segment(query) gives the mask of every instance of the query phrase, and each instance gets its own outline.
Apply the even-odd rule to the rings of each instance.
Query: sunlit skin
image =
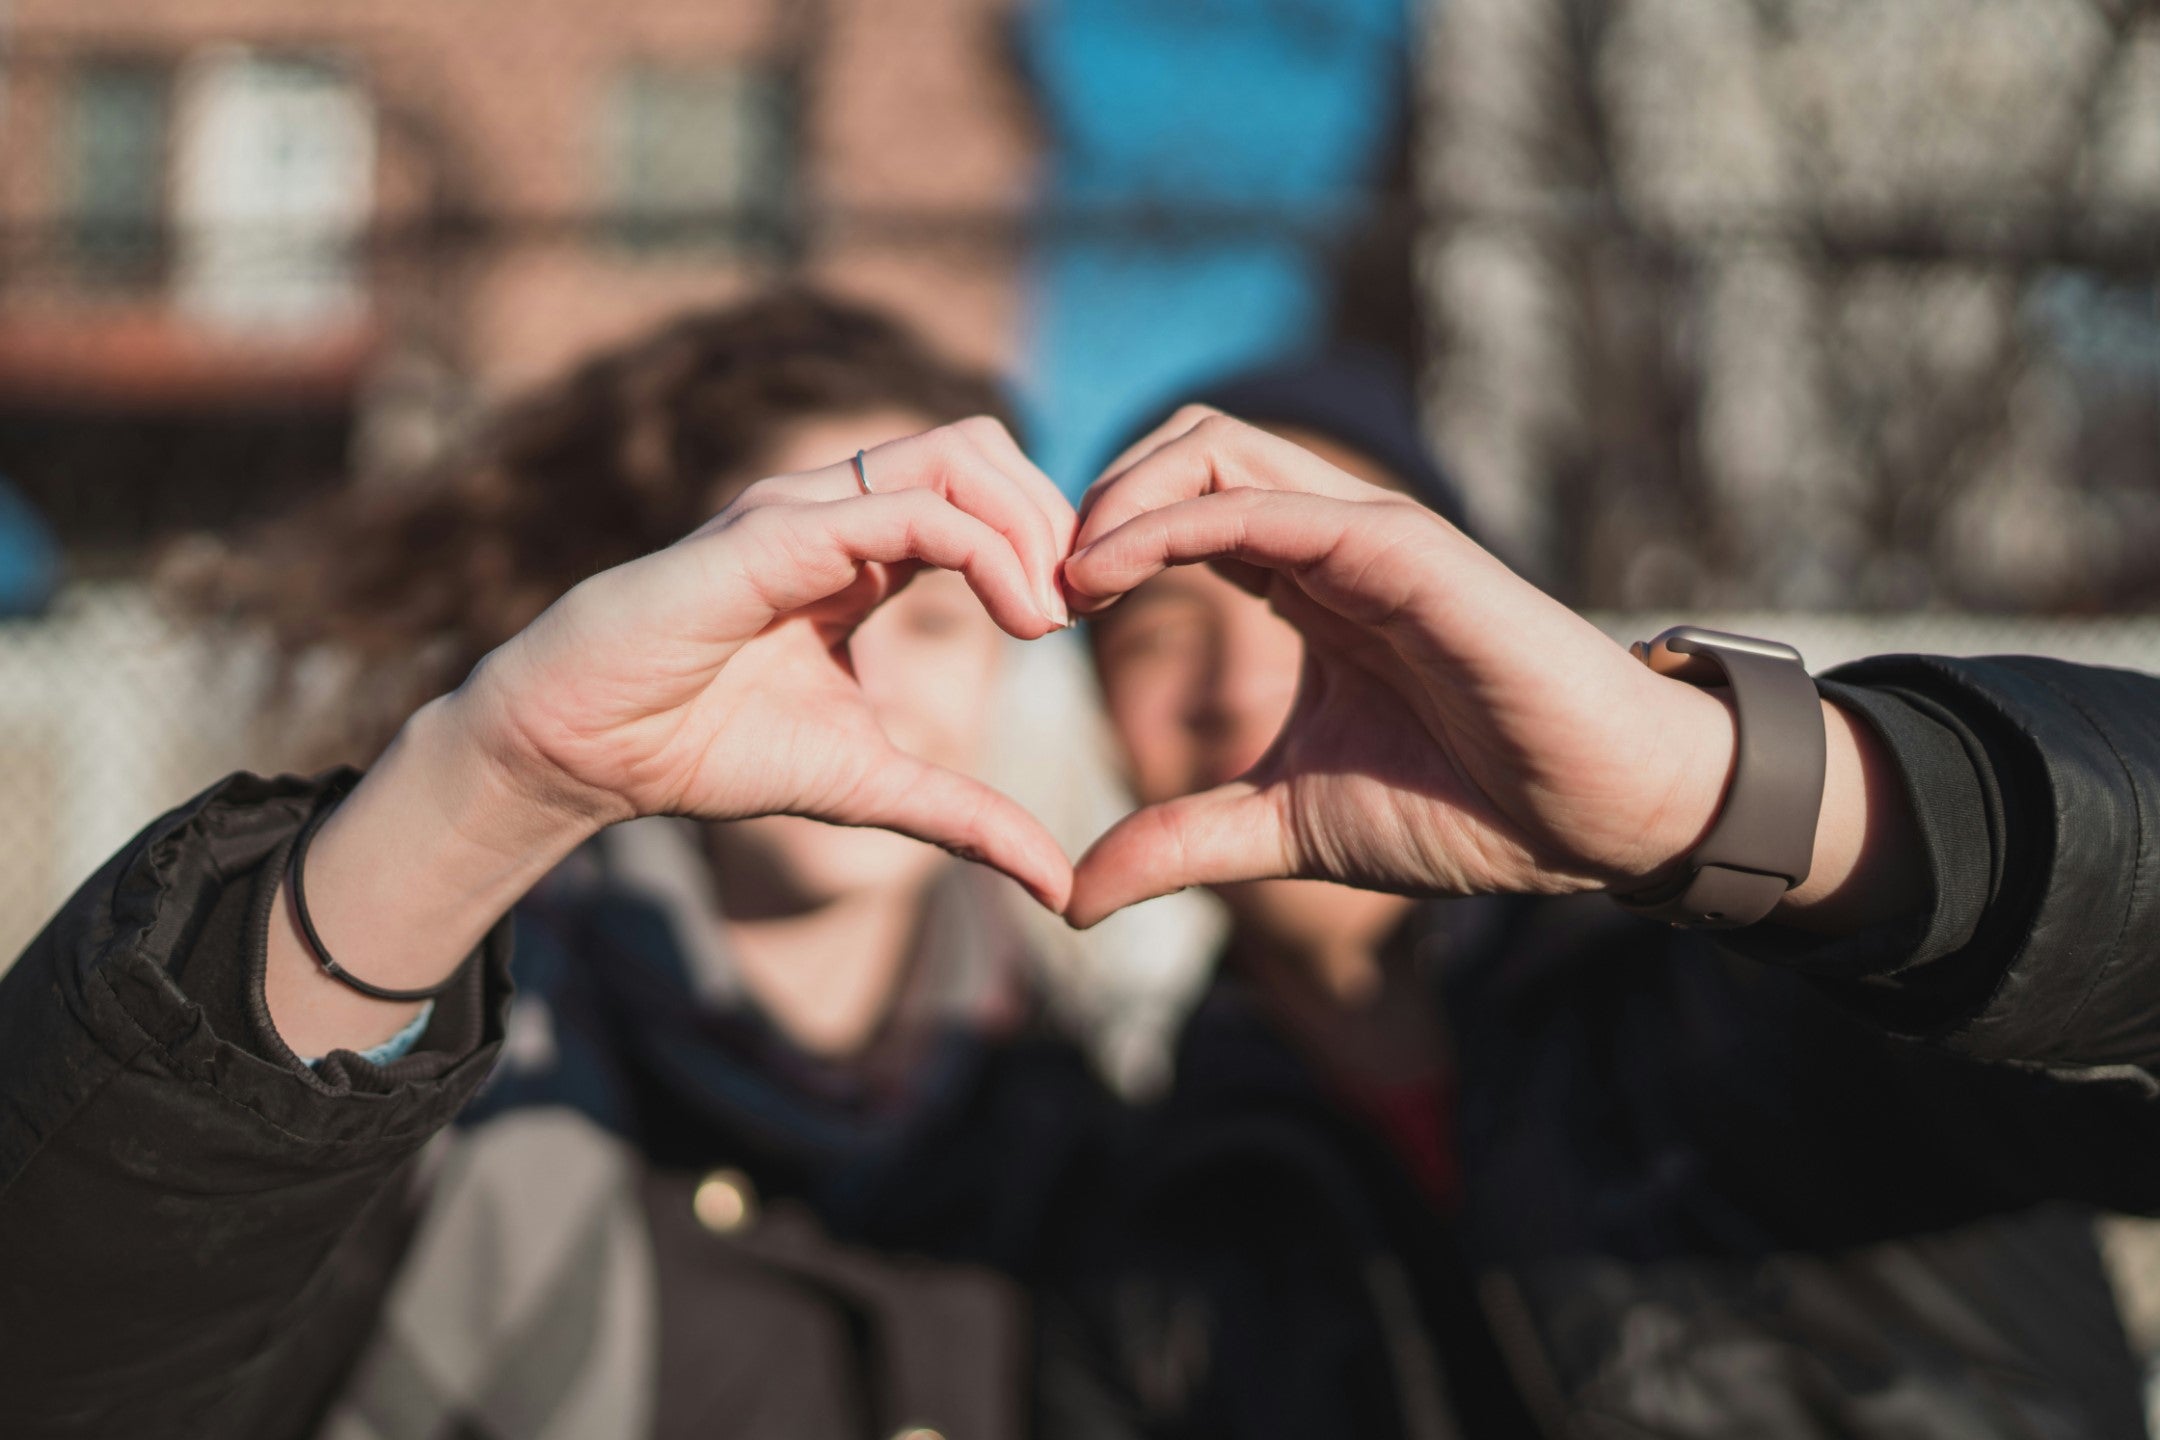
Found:
[[[936,718],[980,711],[948,680],[934,709],[911,709],[885,678],[926,658],[900,642],[956,634],[935,611],[936,571],[959,574],[976,608],[1005,635],[1033,640],[1071,623],[1055,578],[1075,525],[1072,508],[997,422],[980,416],[874,446],[875,432],[912,429],[916,417],[852,417],[821,437],[792,436],[788,446],[844,456],[867,446],[877,493],[862,494],[845,460],[759,479],[682,541],[584,581],[481,663],[458,689],[420,708],[321,829],[307,859],[311,905],[329,947],[353,972],[395,989],[439,983],[520,896],[592,834],[640,815],[680,815],[733,824],[779,814],[901,832],[1004,871],[1045,907],[1061,911],[1070,896],[1071,862],[1037,819],[969,774],[896,745],[894,730],[927,749],[956,754]],[[896,841],[853,852],[839,872],[805,865],[807,828],[721,833],[723,893],[750,916],[737,940],[747,968],[769,978],[773,955],[824,977],[791,994],[785,981],[754,981],[780,1022],[811,1048],[847,1050],[882,1016],[923,883],[937,862]],[[269,938],[264,997],[279,1034],[301,1056],[375,1044],[417,1014],[416,1002],[375,1000],[337,983],[312,962],[284,893]],[[914,609],[888,622],[896,661],[868,620],[910,595],[909,576],[930,582]],[[823,976],[823,956],[886,957]]]
[[[1738,744],[1730,701],[1641,667],[1592,624],[1539,592],[1442,520],[1281,439],[1222,416],[1186,410],[1128,454],[1075,509],[999,424],[980,416],[872,449],[876,493],[862,494],[845,462],[760,479],[692,535],[582,582],[482,661],[458,689],[421,707],[318,831],[306,865],[316,923],[346,968],[390,989],[441,984],[533,884],[598,831],[641,815],[686,815],[720,823],[783,813],[902,832],[1004,872],[1040,904],[1084,928],[1137,901],[1190,885],[1314,876],[1406,895],[1631,893],[1676,871],[1714,826]],[[1030,642],[1113,606],[1178,564],[1220,566],[1255,588],[1308,639],[1304,679],[1281,738],[1246,778],[1127,815],[1072,860],[1037,816],[977,778],[896,747],[847,655],[853,633],[922,566],[957,572],[1001,632]],[[1917,829],[1895,768],[1864,723],[1825,700],[1826,773],[1811,868],[1775,913],[1781,922],[1842,935],[1905,918],[1925,894]],[[375,1044],[416,1014],[415,1002],[375,1000],[339,984],[314,964],[284,893],[268,938],[264,997],[277,1031],[302,1055]]]
[[[1101,835],[1076,862],[1068,916],[1082,926],[1141,898],[1200,883],[1223,890],[1239,920],[1231,956],[1291,955],[1264,990],[1289,991],[1303,974],[1376,1034],[1397,1008],[1384,1002],[1403,966],[1373,962],[1371,915],[1323,910],[1323,896],[1233,884],[1283,876],[1325,876],[1403,895],[1628,893],[1677,870],[1715,824],[1738,740],[1730,698],[1653,674],[1584,620],[1550,601],[1437,516],[1404,502],[1354,457],[1317,451],[1201,407],[1187,407],[1120,455],[1086,495],[1062,579],[1079,612],[1095,615],[1110,704],[1148,803]],[[1818,933],[1847,933],[1909,915],[1918,886],[1916,829],[1882,745],[1859,719],[1822,700],[1827,766],[1811,864],[1774,918]],[[1373,1048],[1330,1018],[1304,1025],[1294,1003],[1286,1017],[1298,1038],[1356,1062]],[[1301,638],[1265,645],[1244,637],[1267,634],[1245,593],[1261,595]],[[1180,567],[1203,563],[1234,584],[1170,583]],[[1259,671],[1234,675],[1224,654],[1262,655]],[[1281,715],[1277,736],[1222,744],[1216,734],[1264,732]]]
[[[773,1020],[807,1051],[836,1056],[856,1051],[874,1035],[898,989],[925,889],[950,859],[934,847],[884,830],[838,826],[780,814],[707,827],[721,906],[729,917],[729,946],[747,986]],[[982,754],[1004,637],[958,575],[929,570],[868,617],[848,646],[858,680],[878,722],[899,750],[966,773],[975,769]],[[811,418],[789,428],[753,468],[754,474],[808,471],[852,456],[855,451],[927,429],[931,418],[904,410]]]
[[[1300,634],[1265,603],[1202,565],[1169,569],[1093,620],[1089,632],[1109,718],[1122,743],[1130,784],[1141,802],[1156,803],[1217,786],[1250,770],[1276,736],[1296,697],[1304,651]],[[1232,950],[1240,966],[1258,982],[1262,1000],[1331,1066],[1376,1081],[1402,1080],[1431,1068],[1438,1044],[1428,1007],[1404,992],[1417,984],[1407,969],[1391,974],[1377,959],[1382,942],[1403,922],[1414,902],[1402,897],[1317,881],[1269,880],[1216,887],[1233,916]],[[1402,483],[1366,457],[1321,436],[1286,428],[1277,433],[1368,482],[1401,491]]]

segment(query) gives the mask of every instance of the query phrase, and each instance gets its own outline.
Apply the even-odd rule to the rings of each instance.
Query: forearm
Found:
[[[320,829],[305,860],[307,905],[318,933],[340,966],[380,987],[403,990],[433,987],[448,977],[519,898],[594,831],[593,822],[531,793],[500,753],[477,741],[470,715],[452,695],[416,712],[380,760]],[[271,1018],[283,1042],[302,1057],[366,1048],[390,1037],[417,1015],[419,1004],[374,999],[324,973],[299,930],[288,884],[280,886],[268,935],[264,993]]]

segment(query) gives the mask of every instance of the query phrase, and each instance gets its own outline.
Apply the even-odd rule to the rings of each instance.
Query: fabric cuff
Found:
[[[268,923],[286,849],[328,787],[320,781],[235,775],[153,823],[85,885],[6,980],[16,988],[40,985],[78,1023],[68,1031],[82,1051],[59,1070],[94,1088],[119,1076],[145,1088],[136,1103],[181,1106],[191,1089],[208,1090],[234,1113],[249,1113],[289,1146],[401,1151],[437,1132],[470,1099],[496,1059],[510,995],[508,919],[479,946],[405,1057],[377,1067],[348,1051],[331,1051],[316,1068],[303,1063],[269,1029],[261,988]],[[42,1083],[38,1106],[14,1117],[0,1113],[0,1162],[11,1134],[35,1144],[90,1092]]]
[[[404,1057],[412,1051],[434,1016],[436,1003],[431,999],[424,1003],[420,1011],[409,1023],[388,1039],[372,1047],[354,1052],[361,1060],[375,1066],[384,1066]],[[325,1057],[311,1057],[303,1060],[309,1067],[319,1071]]]
[[[1850,936],[1824,937],[1771,922],[1719,936],[1722,947],[1747,958],[1781,964],[1821,977],[1850,979],[1894,975],[1967,949],[1981,925],[2000,868],[1999,803],[1990,798],[1991,777],[1953,718],[1927,698],[1887,687],[1872,687],[1819,679],[1818,690],[1827,699],[1860,718],[1883,743],[1897,771],[1924,847],[1927,893],[1920,907],[1907,916]]]
[[[366,1051],[338,1050],[308,1060],[294,1054],[278,1032],[268,1008],[264,985],[272,910],[298,827],[257,872],[247,944],[247,1034],[253,1053],[290,1069],[327,1093],[388,1093],[405,1084],[435,1082],[493,1041],[496,1027],[489,1020],[506,1002],[510,919],[505,917],[435,999],[430,1000],[417,1023],[382,1045]],[[340,785],[335,783],[314,796],[315,807],[333,801]],[[387,1046],[398,1047],[383,1060],[375,1057]],[[349,784],[347,771],[337,779]]]

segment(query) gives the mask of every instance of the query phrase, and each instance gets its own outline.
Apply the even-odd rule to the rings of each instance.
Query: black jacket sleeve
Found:
[[[1949,658],[1894,655],[1842,667],[1823,682],[1824,692],[1859,713],[1885,741],[1902,775],[1927,850],[1928,893],[1909,922],[1845,940],[1823,941],[1767,926],[1733,936],[1730,949],[1809,972],[1839,1001],[1898,1033],[1929,1039],[1974,1058],[2043,1068],[2069,1079],[2122,1079],[2155,1094],[2160,1070],[2160,677],[2029,657]]]
[[[396,1250],[383,1248],[406,1188],[394,1182],[482,1082],[498,1048],[507,996],[507,926],[498,927],[438,1009],[415,1053],[382,1068],[341,1051],[311,1070],[274,1037],[260,998],[270,904],[291,839],[326,789],[322,782],[235,776],[152,824],[81,888],[0,982],[0,1401],[9,1435],[260,1436],[298,1434],[362,1336]]]

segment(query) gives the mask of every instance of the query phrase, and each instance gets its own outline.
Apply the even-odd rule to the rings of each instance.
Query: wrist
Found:
[[[564,763],[564,751],[577,749],[563,726],[547,724],[550,706],[540,702],[562,683],[535,675],[522,636],[486,656],[458,688],[423,707],[408,724],[430,716],[448,744],[462,752],[496,788],[509,816],[542,831],[583,831],[583,839],[613,824],[635,818],[638,812],[624,796],[578,778],[578,768]]]
[[[1825,724],[1821,697],[1797,650],[1784,643],[1691,626],[1678,626],[1631,647],[1631,653],[1655,674],[1726,692],[1732,707],[1733,757],[1707,833],[1689,852],[1677,875],[1652,889],[1616,895],[1622,906],[1643,917],[1681,926],[1726,929],[1750,925],[1766,917],[1811,871],[1825,775]],[[1707,794],[1712,770],[1703,775],[1695,793]]]
[[[601,798],[574,785],[519,744],[514,732],[494,719],[494,707],[478,703],[462,689],[427,703],[410,717],[369,777],[388,769],[414,802],[426,800],[425,814],[414,817],[426,832],[437,836],[454,873],[470,881],[482,871],[523,871],[536,864],[548,868],[616,819]]]
[[[448,696],[417,710],[364,778],[324,822],[308,853],[305,881],[311,914],[324,947],[344,970],[384,989],[418,991],[441,985],[504,915],[549,870],[600,827],[578,808],[552,803],[504,766]],[[282,887],[265,957],[264,996],[272,1023],[289,1048],[301,1056],[362,1049],[388,1038],[420,1011],[418,1003],[368,996],[325,974],[298,928],[289,887]]]
[[[459,824],[478,842],[499,850],[572,848],[608,826],[635,816],[620,798],[576,781],[551,759],[518,722],[515,706],[490,671],[491,657],[458,689],[429,703],[409,717],[397,740],[401,746],[409,740],[419,756],[460,798],[455,807]]]
[[[1729,688],[1703,688],[1645,670],[1643,678],[1651,688],[1653,712],[1661,717],[1652,732],[1671,773],[1663,797],[1642,829],[1636,855],[1607,890],[1619,896],[1654,891],[1678,879],[1718,821],[1737,761],[1739,736],[1737,708]]]
[[[1864,722],[1827,700],[1819,700],[1826,741],[1824,785],[1808,876],[1788,892],[1770,919],[1820,933],[1849,933],[1910,913],[1921,890],[1923,864],[1917,826],[1894,763],[1881,741]],[[1666,716],[1658,732],[1681,763],[1665,802],[1645,832],[1644,855],[1629,878],[1608,888],[1621,896],[1651,891],[1679,879],[1720,816],[1737,758],[1738,730],[1736,710],[1729,689],[1702,689],[1663,677],[1650,677],[1670,690],[1658,701]]]

